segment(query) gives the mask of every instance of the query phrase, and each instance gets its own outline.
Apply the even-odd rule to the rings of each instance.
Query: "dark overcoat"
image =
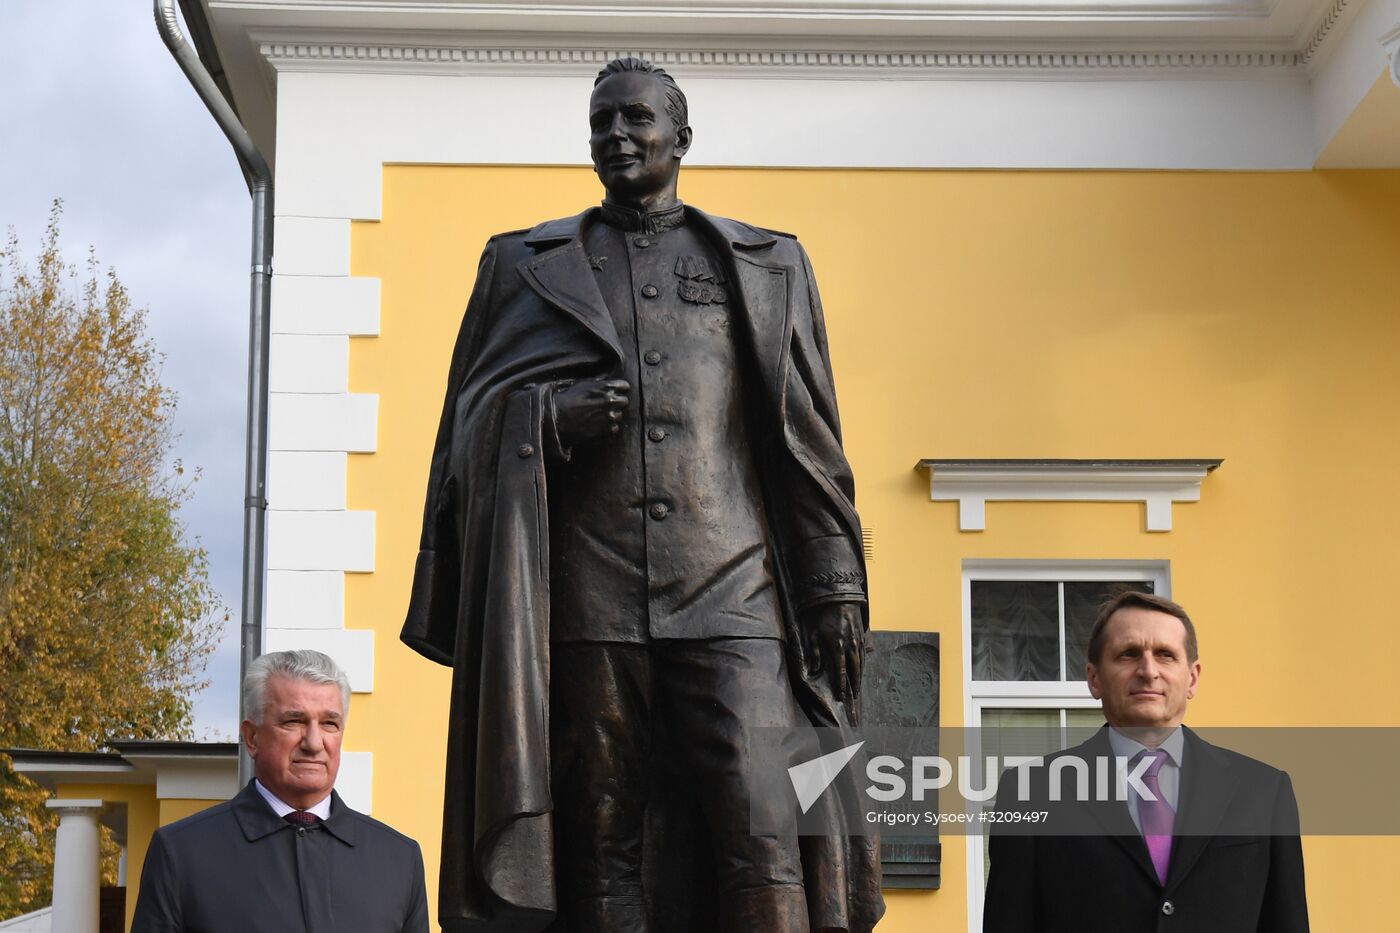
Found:
[[[1050,802],[1042,781],[1045,769],[1036,768],[1028,804],[1012,800],[1010,771],[998,794],[998,810],[1037,809],[1050,815],[1044,833],[994,832],[991,841],[991,866],[984,911],[983,933],[1305,933],[1309,930],[1296,802],[1288,775],[1261,762],[1211,744],[1186,729],[1172,854],[1164,887],[1159,881],[1145,844],[1122,799],[1080,801],[1067,791],[1060,802]],[[1105,726],[1086,743],[1064,752],[1091,763],[1113,755]]]
[[[589,266],[580,231],[597,216],[593,211],[492,238],[485,250],[450,365],[446,396],[430,468],[423,532],[402,640],[427,657],[454,668],[447,770],[439,918],[445,929],[539,930],[554,920],[557,896],[549,760],[549,542],[544,417],[549,382],[610,376],[617,371],[621,352],[613,322]],[[822,493],[818,506],[836,516],[850,553],[861,554],[852,476],[842,446],[822,312],[808,258],[794,239],[688,208],[688,219],[708,235],[734,286],[742,349],[755,390],[757,457],[768,497],[782,495],[782,470],[802,470]],[[803,838],[804,871],[814,930],[868,930],[882,914],[877,846],[871,837],[852,837],[834,812],[830,836]],[[790,547],[775,527],[775,551],[795,696],[814,725],[848,726],[848,716],[820,678],[810,676],[791,596],[791,581],[838,572],[828,550]]]
[[[296,829],[276,815],[251,782],[231,800],[158,829],[151,840],[142,871],[132,933],[426,933],[429,929],[422,856],[418,843],[383,824],[346,806],[333,792],[330,817],[314,829]]]

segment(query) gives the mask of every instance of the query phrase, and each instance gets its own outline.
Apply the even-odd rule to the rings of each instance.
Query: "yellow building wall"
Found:
[[[214,800],[175,798],[159,800],[159,808],[160,826],[164,826],[204,810],[221,802]]]
[[[1200,629],[1204,674],[1188,719],[1196,725],[1400,725],[1391,682],[1399,660],[1396,601],[1376,593],[1400,576],[1400,552],[1389,538],[1400,517],[1390,471],[1400,459],[1400,280],[1400,172],[1235,173],[1077,173],[690,169],[683,175],[681,197],[709,211],[800,234],[821,285],[848,454],[856,473],[860,516],[875,538],[870,574],[872,621],[877,628],[939,631],[942,639],[942,722],[962,724],[961,565],[967,558],[1150,559],[1170,561],[1173,596],[1189,607]],[[596,203],[601,193],[590,171],[579,168],[387,166],[381,220],[352,226],[352,271],[382,279],[381,334],[352,340],[350,390],[379,394],[378,452],[350,457],[348,505],[377,512],[376,572],[346,578],[347,625],[376,631],[376,692],[355,698],[346,747],[374,751],[374,815],[422,841],[435,903],[449,674],[398,643],[417,543],[425,480],[451,346],[486,238]],[[1141,504],[991,503],[985,533],[959,533],[956,503],[930,503],[920,458],[1212,458],[1226,462],[1203,483],[1201,502],[1175,506],[1171,533],[1147,534]],[[1313,838],[1304,841],[1314,930],[1383,929],[1394,921],[1389,899],[1361,879],[1400,875],[1400,840]],[[942,891],[892,893],[884,933],[967,928],[963,837],[944,836]]]

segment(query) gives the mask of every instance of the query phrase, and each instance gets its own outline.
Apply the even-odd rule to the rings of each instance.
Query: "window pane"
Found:
[[[1064,584],[1065,594],[1066,680],[1084,682],[1088,640],[1095,619],[1102,604],[1125,591],[1153,593],[1153,583],[1149,581],[1094,581],[1090,582],[1068,582]]]
[[[1104,725],[1105,720],[1101,708],[1071,708],[1066,710],[1066,733],[1065,740],[1066,746],[1076,745],[1085,741]]]
[[[1084,740],[1103,723],[1101,709],[1040,709],[990,708],[981,710],[981,757],[996,756],[1000,765],[1009,756],[1039,756],[1048,755]],[[984,885],[990,871],[989,824],[980,824],[979,829],[984,838],[983,853],[983,879]],[[1067,733],[1060,729],[1062,711],[1066,717]],[[981,786],[980,769],[975,780],[975,786]],[[992,802],[982,805],[985,811],[993,808]],[[1001,767],[1002,777],[1006,774],[1006,767]]]
[[[1027,581],[973,581],[971,585],[972,675],[974,680],[1027,681],[1059,681],[1059,626],[1058,585],[1053,582]]]
[[[1061,711],[1057,709],[1027,709],[1002,708],[981,710],[981,753],[974,765],[976,771],[975,786],[981,786],[981,766],[986,757],[994,756],[1000,765],[1010,756],[1039,756],[1049,754],[1060,749],[1056,737],[1059,731]],[[979,828],[984,837],[983,858],[983,876],[984,884],[990,869],[990,848],[987,842],[989,824],[983,823]],[[984,810],[993,809],[993,803],[989,801],[982,806]],[[1005,776],[1006,768],[1001,766],[1001,775]]]
[[[982,757],[994,756],[1001,760],[1009,756],[1031,755],[1036,756],[1053,753],[1062,747],[1058,742],[1061,711],[1057,709],[1030,709],[1000,708],[982,710],[981,725]]]

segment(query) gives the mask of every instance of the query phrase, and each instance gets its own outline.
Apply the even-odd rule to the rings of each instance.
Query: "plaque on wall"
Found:
[[[904,748],[883,747],[880,751],[908,760],[916,755],[938,755],[940,657],[938,633],[899,631],[876,631],[872,633],[874,650],[866,656],[861,697],[861,728],[911,730]],[[934,889],[940,886],[941,845],[936,832],[924,837],[897,837],[881,844],[882,887],[905,889]]]

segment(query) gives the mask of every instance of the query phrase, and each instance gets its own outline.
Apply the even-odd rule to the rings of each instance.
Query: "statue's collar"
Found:
[[[683,219],[686,212],[702,228],[712,229],[722,242],[732,244],[733,248],[748,251],[767,249],[777,242],[775,233],[725,218],[709,215],[694,207],[683,208]],[[523,243],[536,250],[553,249],[578,238],[583,227],[602,217],[602,208],[590,208],[581,214],[540,223],[526,233]]]
[[[602,220],[609,225],[627,232],[655,234],[680,227],[684,222],[684,205],[678,201],[673,207],[658,211],[639,211],[605,199],[602,203]]]

